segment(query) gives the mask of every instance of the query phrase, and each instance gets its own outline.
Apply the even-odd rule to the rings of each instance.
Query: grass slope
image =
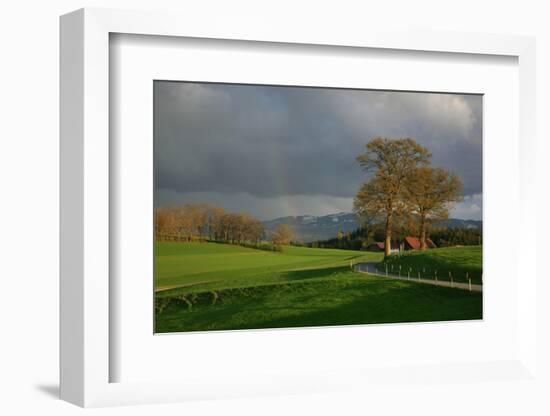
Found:
[[[240,289],[230,289],[187,295],[184,299],[176,297],[164,298],[161,313],[156,313],[156,332],[174,332],[218,330],[318,326],[356,324],[386,323],[478,319],[482,318],[482,297],[480,293],[363,275],[341,268],[327,279],[310,282],[295,282]]]
[[[394,255],[385,260],[378,265],[379,270],[384,271],[387,264],[389,272],[397,273],[401,264],[401,273],[405,276],[410,267],[412,271],[411,275],[416,277],[418,272],[421,272],[421,276],[427,278],[434,278],[436,269],[439,280],[449,280],[449,271],[451,272],[455,281],[466,281],[466,273],[468,273],[473,283],[481,283],[482,277],[482,246],[467,246],[465,247],[458,247],[440,248],[423,251],[411,251],[402,256]]]
[[[349,266],[350,260],[377,261],[383,259],[379,253],[368,253],[357,251],[330,249],[316,249],[301,247],[284,247],[282,252],[271,252],[230,245],[211,243],[156,243],[156,290],[162,293],[167,289],[178,288],[177,293],[260,285],[324,277],[332,273],[332,269],[344,266]],[[164,296],[174,294],[174,289],[164,294]]]
[[[482,314],[482,297],[479,293],[370,276],[349,270],[349,261],[381,261],[381,253],[368,253],[355,251],[285,247],[282,253],[267,252],[235,246],[211,243],[158,243],[156,249],[156,332],[174,332],[355,324],[480,319]]]

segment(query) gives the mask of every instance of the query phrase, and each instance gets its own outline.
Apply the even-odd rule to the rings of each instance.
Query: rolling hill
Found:
[[[157,242],[155,252],[155,333],[315,326],[475,319],[482,319],[482,295],[477,293],[359,273],[350,269],[350,259],[359,262],[376,262],[382,260],[382,254],[348,250],[325,249],[285,246],[281,252],[269,252],[227,244],[209,243]]]

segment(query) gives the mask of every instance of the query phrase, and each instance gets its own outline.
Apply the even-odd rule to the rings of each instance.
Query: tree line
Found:
[[[379,225],[376,227],[365,228],[361,227],[353,231],[347,232],[338,232],[337,237],[301,244],[301,245],[314,248],[332,248],[352,250],[361,250],[378,241],[383,241],[385,238],[385,231],[383,225]],[[437,247],[467,246],[474,245],[480,245],[482,242],[482,230],[475,228],[460,228],[438,227],[430,230],[430,237]],[[403,240],[405,236],[411,235],[415,235],[418,231],[416,227],[411,229],[403,227],[393,229],[393,238],[399,241]]]
[[[157,208],[155,214],[155,224],[156,240],[161,241],[206,241],[206,240],[238,244],[247,242],[252,243],[259,243],[263,238],[265,231],[261,221],[246,213],[235,213],[227,212],[223,208],[209,204],[185,204],[187,205]]]
[[[430,233],[430,237],[435,244],[439,247],[447,247],[461,245],[467,246],[470,245],[482,245],[482,230],[474,228],[446,228],[435,228]]]
[[[284,224],[280,225],[272,232],[267,232],[262,222],[247,213],[232,213],[212,204],[187,204],[179,206],[160,207],[155,210],[155,237],[157,241],[195,241],[202,242],[207,241],[241,245],[257,248],[278,250],[278,246],[288,244],[293,240],[294,234],[291,228]],[[268,236],[273,245],[266,245],[265,241]]]
[[[362,185],[354,200],[354,208],[363,229],[373,232],[382,225],[384,231],[385,255],[389,257],[392,238],[405,229],[415,229],[415,234],[419,237],[422,251],[427,248],[428,229],[431,223],[448,218],[449,210],[453,204],[462,200],[462,182],[457,175],[444,169],[431,166],[431,153],[412,138],[393,139],[387,138],[375,138],[366,144],[365,152],[357,157],[358,163],[369,176],[369,180]]]

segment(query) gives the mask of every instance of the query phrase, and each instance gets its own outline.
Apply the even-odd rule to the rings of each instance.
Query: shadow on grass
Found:
[[[320,278],[324,278],[328,277],[335,276],[340,273],[350,271],[349,267],[343,266],[338,267],[333,267],[310,269],[294,270],[280,273],[281,280],[292,281],[313,279]]]
[[[358,282],[340,282],[336,280],[299,285],[282,285],[258,292],[253,296],[242,297],[236,294],[220,304],[213,306],[201,305],[194,309],[186,309],[174,305],[164,313],[157,316],[157,332],[179,332],[192,331],[299,327],[385,323],[438,321],[477,319],[482,317],[482,295],[454,289],[377,279],[366,280]]]
[[[219,288],[219,283],[225,281],[221,276],[214,280],[192,283],[155,292],[156,299],[175,297],[195,293],[212,291],[223,292],[231,290],[243,290],[254,289],[269,286],[283,284],[287,283],[292,284],[301,281],[306,281],[314,279],[320,279],[333,277],[337,278],[338,274],[349,272],[350,268],[346,266],[336,266],[332,267],[310,268],[278,272],[273,271],[277,278],[267,279],[263,282],[260,280],[253,281],[248,287],[242,282],[238,282],[239,286],[233,287],[232,286]],[[231,284],[231,279],[225,282]]]

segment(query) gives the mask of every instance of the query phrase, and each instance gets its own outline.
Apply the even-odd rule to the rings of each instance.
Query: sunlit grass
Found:
[[[482,297],[480,293],[371,276],[351,271],[350,262],[368,261],[375,262],[382,260],[382,254],[332,249],[316,249],[300,247],[284,247],[283,252],[269,252],[228,245],[211,243],[158,243],[156,249],[156,288],[156,332],[171,332],[334,325],[479,319],[482,314]]]
[[[439,280],[449,280],[449,271],[455,281],[467,281],[466,276],[472,279],[472,283],[481,283],[482,277],[482,246],[465,246],[463,247],[455,247],[431,249],[424,251],[408,251],[404,256],[393,255],[378,265],[379,270],[385,271],[387,264],[389,273],[398,273],[401,265],[401,272],[404,276],[411,269],[411,275],[415,277],[420,273],[422,277],[431,278],[435,278],[436,271]]]

